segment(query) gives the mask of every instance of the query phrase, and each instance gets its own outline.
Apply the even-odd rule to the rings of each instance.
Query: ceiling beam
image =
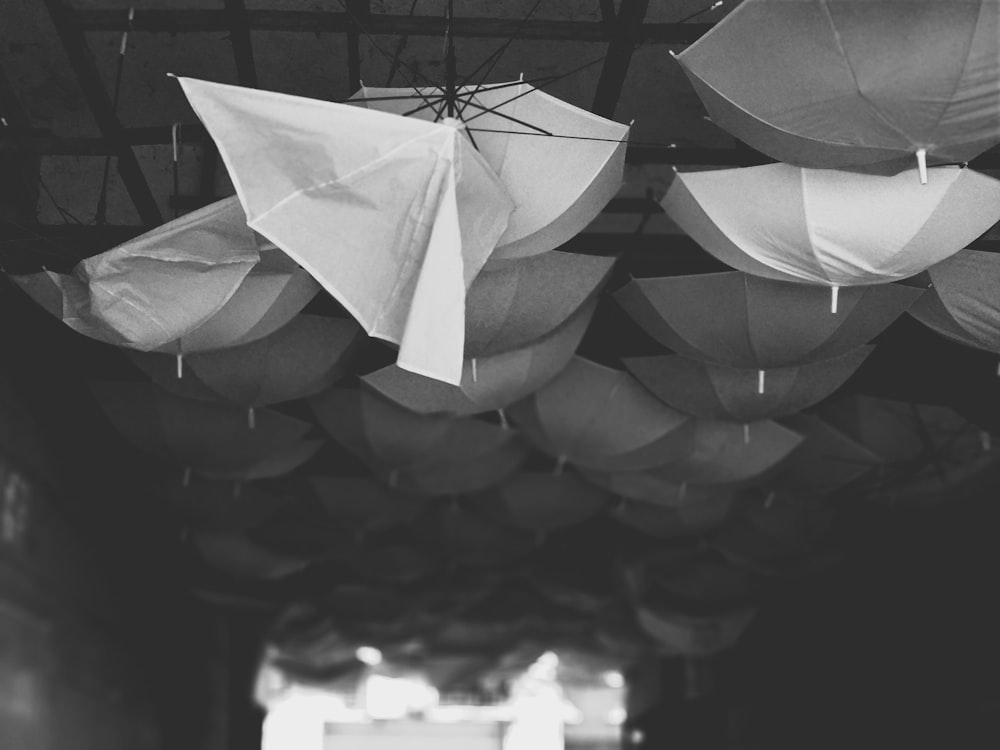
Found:
[[[239,85],[256,88],[258,83],[250,35],[250,29],[247,23],[247,11],[243,0],[225,0],[225,11],[228,15],[229,19],[230,39],[232,44],[237,73],[237,78]]]
[[[347,34],[348,93],[353,94],[361,88],[361,67],[360,40],[363,30],[367,29],[371,13],[370,0],[346,0],[346,10],[350,21]]]
[[[541,19],[459,17],[452,20],[455,37],[505,39],[514,36],[519,39],[546,41],[610,42],[614,37],[615,27],[609,27],[602,21],[566,21]],[[246,15],[247,29],[259,30],[318,33],[323,32],[349,32],[352,23],[349,14],[341,12],[275,10],[247,10]],[[224,10],[177,10],[136,8],[132,29],[139,31],[168,33],[229,31],[229,17]],[[444,36],[448,22],[446,17],[371,13],[364,30],[371,34],[422,36]],[[684,45],[693,43],[712,28],[712,23],[644,23],[637,29],[635,42]],[[120,9],[78,10],[73,17],[77,28],[86,31],[107,31],[124,30],[128,23]]]
[[[74,11],[62,0],[44,0],[61,43],[77,78],[87,104],[112,154],[117,157],[117,169],[143,223],[156,226],[162,222],[162,216],[137,159],[124,137],[123,129],[105,87],[83,32],[74,20]],[[126,12],[115,11],[127,28],[128,20]]]
[[[638,35],[649,6],[649,0],[622,0],[614,25],[614,37],[609,45],[596,90],[595,97],[591,109],[597,115],[608,118],[613,118],[626,78],[633,53],[638,43]]]
[[[34,223],[37,215],[37,201],[39,186],[39,154],[19,149],[8,151],[0,149],[0,218],[16,222]],[[30,121],[1,65],[0,67],[0,132],[1,140],[5,132],[30,129]]]

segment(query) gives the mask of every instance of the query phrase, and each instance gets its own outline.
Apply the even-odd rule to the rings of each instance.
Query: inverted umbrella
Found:
[[[1000,181],[963,167],[935,167],[931,184],[923,187],[908,171],[891,177],[830,170],[811,170],[780,163],[747,168],[678,174],[663,199],[663,207],[672,219],[711,254],[736,269],[769,278],[833,287],[875,284],[911,277],[960,250],[1000,219]]]
[[[298,314],[291,322],[265,337],[249,343],[220,350],[188,355],[185,361],[194,377],[176,378],[172,361],[160,354],[140,353],[133,355],[132,360],[159,385],[176,394],[190,398],[231,402],[247,406],[252,412],[255,408],[314,395],[330,386],[345,373],[358,349],[361,331],[352,320]]]
[[[612,518],[645,534],[659,538],[670,539],[699,534],[716,527],[723,523],[734,506],[733,496],[721,496],[717,498],[674,506],[656,505],[638,501],[622,500],[611,511]]]
[[[762,371],[816,362],[839,356],[871,340],[905,311],[924,291],[903,285],[881,285],[841,289],[838,313],[830,314],[828,297],[821,288],[761,278],[737,271],[686,276],[635,279],[615,293],[616,300],[647,333],[677,353],[709,364]]]
[[[847,0],[832,3],[820,0],[754,0],[744,3],[678,57],[715,122],[741,140],[779,160],[811,166],[842,167],[883,163],[911,163],[915,156],[932,163],[965,162],[1000,141],[1000,95],[995,84],[1000,75],[999,8],[995,0],[948,3],[922,0],[900,3]]]
[[[521,348],[547,335],[568,320],[597,293],[610,274],[615,258],[553,251],[548,253],[487,267],[477,276],[467,293],[465,355],[469,358],[480,357]]]
[[[485,492],[466,499],[471,507],[482,515],[497,521],[525,528],[543,531],[579,523],[595,515],[607,504],[609,493],[583,481],[570,472],[566,471],[559,474],[532,472],[522,472]]]
[[[928,269],[933,287],[908,311],[920,322],[953,341],[991,352],[1000,353],[1000,297],[996,291],[1000,282],[1000,254],[966,249]]]
[[[408,523],[419,517],[428,507],[425,499],[396,492],[368,478],[344,476],[312,476],[307,482],[328,515],[339,523],[362,532],[372,531]]]
[[[667,404],[680,411],[704,418],[735,421],[744,423],[796,413],[828,397],[854,373],[874,347],[862,345],[834,358],[792,367],[770,368],[766,375],[766,386],[762,384],[759,370],[714,366],[676,355],[624,359],[624,364],[651,392]]]
[[[235,196],[191,212],[123,244],[79,263],[70,275],[47,272],[12,277],[38,303],[78,332],[103,342],[148,351],[165,346],[204,323],[230,300],[244,279],[260,259],[258,237],[246,225],[246,217]]]
[[[435,415],[419,415],[382,398],[364,391],[334,388],[310,400],[310,404],[324,429],[337,441],[367,464],[381,479],[399,490],[421,494],[446,495],[478,491],[488,487],[513,473],[526,458],[526,449],[515,432],[480,421]]]
[[[313,456],[321,445],[321,441],[304,439],[312,425],[267,409],[258,411],[256,429],[248,429],[245,411],[235,407],[191,401],[173,396],[148,383],[99,383],[91,386],[99,404],[113,426],[128,440],[143,450],[193,472],[212,478],[242,480],[280,476],[293,470]]]
[[[464,336],[465,292],[504,232],[514,205],[493,169],[461,132],[461,122],[434,123],[335,103],[189,79],[180,79],[184,92],[218,146],[247,215],[248,224],[302,264],[352,314],[370,335],[400,344],[399,366],[455,384],[460,378]]]
[[[672,480],[653,471],[600,472],[582,469],[581,474],[588,481],[606,489],[614,494],[628,499],[669,508],[674,508],[692,504],[723,502],[730,503],[735,499],[735,491],[726,487],[707,485],[692,485]]]
[[[461,87],[455,91],[458,113],[477,148],[499,178],[516,207],[491,259],[521,258],[551,251],[583,230],[619,191],[622,183],[629,127],[606,119],[564,102],[522,81]],[[356,96],[358,102],[369,108],[428,119],[436,118],[433,108],[414,105],[418,95],[431,100],[443,96],[442,89],[375,88],[363,86]]]
[[[689,418],[662,404],[644,389],[627,373],[602,366],[575,356],[566,369],[532,396],[511,407],[507,412],[519,429],[534,445],[562,462],[568,461],[588,468],[605,469],[642,469],[657,465],[666,444],[682,441],[681,429]]]
[[[363,382],[400,405],[420,413],[447,413],[463,416],[503,409],[536,391],[559,374],[566,367],[584,336],[597,305],[597,300],[591,300],[572,315],[570,319],[542,338],[522,348],[464,360],[461,385],[456,386],[409,372],[394,364],[362,377]]]

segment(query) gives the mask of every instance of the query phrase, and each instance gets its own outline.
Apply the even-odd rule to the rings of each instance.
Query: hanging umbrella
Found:
[[[99,341],[146,351],[162,348],[203,324],[227,304],[260,258],[260,239],[246,225],[246,216],[235,197],[208,206],[167,223],[124,244],[78,263],[70,275],[47,272],[12,277],[34,300],[73,329]]]
[[[311,496],[296,497],[295,500],[265,522],[244,532],[245,536],[252,542],[271,552],[317,561],[344,560],[356,552],[357,546],[354,530],[338,522],[323,511]]]
[[[734,271],[730,272],[633,280],[616,293],[616,300],[647,333],[679,354],[710,364],[765,372],[773,368],[792,367],[838,357],[871,340],[905,311],[924,290],[895,284],[841,289],[838,314],[829,314],[829,299],[820,288],[772,280]],[[767,391],[765,382],[757,389]]]
[[[695,549],[672,549],[656,550],[642,555],[628,573],[638,579],[638,586],[689,600],[731,605],[748,603],[760,589],[757,580],[750,572],[729,563],[718,554],[699,548]]]
[[[297,315],[291,322],[265,337],[249,343],[221,350],[188,355],[185,360],[194,377],[177,378],[171,358],[156,353],[135,353],[131,359],[160,386],[180,396],[202,400],[231,402],[248,407],[252,415],[255,408],[314,395],[329,387],[347,371],[357,353],[362,334],[354,321],[311,315]]]
[[[870,472],[878,469],[883,462],[880,457],[818,416],[811,414],[800,414],[784,418],[781,423],[806,437],[804,443],[781,467],[775,475],[763,483],[769,494],[784,498],[798,499],[828,495],[855,482]]]
[[[583,481],[568,470],[559,474],[532,472],[524,472],[483,493],[467,498],[467,502],[474,511],[495,521],[533,530],[545,531],[582,522],[598,513],[607,503],[610,494]]]
[[[878,284],[910,277],[957,252],[1000,220],[1000,181],[966,168],[935,167],[931,184],[923,187],[909,171],[891,177],[830,170],[811,170],[780,163],[747,168],[677,174],[662,203],[669,216],[711,254],[738,270],[774,279],[832,287]]]
[[[532,396],[512,406],[507,412],[524,436],[540,449],[562,462],[568,461],[588,468],[605,469],[642,469],[658,464],[667,445],[683,441],[686,417],[660,403],[626,373],[599,365],[575,356],[564,371]]]
[[[1000,298],[996,293],[1000,280],[1000,254],[966,249],[928,269],[932,284],[931,289],[908,311],[920,322],[949,339],[968,346],[1000,354]]]
[[[652,471],[601,472],[589,470],[581,470],[581,475],[588,481],[608,490],[615,495],[628,499],[669,508],[675,508],[692,504],[731,503],[737,499],[737,493],[730,488],[714,485],[703,486],[674,481]]]
[[[361,459],[384,481],[396,489],[419,494],[446,495],[480,491],[514,473],[526,457],[526,450],[515,432],[480,421],[442,416],[419,415],[365,391],[334,388],[309,401],[322,426],[335,440]]]
[[[914,155],[929,163],[964,163],[1000,141],[1000,95],[995,84],[1000,74],[1000,48],[996,0],[949,3],[924,0],[902,3],[849,0],[833,3],[817,0],[755,0],[744,3],[678,57],[715,123],[743,141],[777,159],[806,166],[845,167],[885,163],[911,165]]]
[[[361,532],[373,531],[409,523],[415,520],[427,510],[428,502],[423,498],[398,493],[368,478],[344,476],[312,476],[307,482],[326,513],[338,523]]]
[[[464,416],[495,410],[500,411],[534,392],[554,378],[566,367],[584,336],[597,305],[596,298],[586,303],[564,323],[541,339],[522,348],[465,360],[461,385],[456,386],[409,372],[394,364],[362,377],[363,382],[394,402],[421,414],[446,413]]]
[[[455,505],[449,505],[427,520],[417,531],[424,543],[429,547],[457,562],[477,566],[496,566],[508,564],[529,554],[540,542],[539,537],[529,531],[490,522],[469,511]]]
[[[879,457],[883,464],[861,490],[866,498],[883,502],[935,503],[947,500],[956,487],[995,467],[1000,459],[1000,450],[982,430],[962,416],[944,406],[911,403],[865,396],[854,396],[823,406],[819,412],[824,419]]]
[[[455,384],[460,379],[464,336],[465,292],[504,233],[514,205],[491,166],[462,134],[460,121],[433,123],[335,103],[189,79],[179,79],[188,99],[219,147],[251,226],[303,265],[352,314],[370,335],[400,344],[399,363],[402,367]]]
[[[610,515],[615,520],[648,535],[664,539],[675,539],[680,537],[697,535],[714,528],[722,524],[734,506],[733,496],[721,496],[699,502],[685,503],[671,507],[630,500],[622,500],[612,510]]]
[[[465,356],[470,358],[487,356],[521,348],[544,337],[562,325],[596,295],[607,279],[615,262],[614,258],[553,251],[548,253],[487,267],[476,277],[467,294]]]
[[[637,619],[640,626],[667,654],[690,656],[712,656],[733,646],[749,625],[757,613],[757,608],[748,608],[717,615],[693,615],[670,610],[664,607],[649,603],[642,603],[637,608]]]
[[[456,90],[458,114],[476,147],[499,178],[516,207],[491,259],[514,259],[541,254],[558,247],[580,232],[598,215],[621,188],[629,127],[603,118],[548,95],[524,82],[508,82],[489,85],[460,87]],[[410,112],[416,117],[433,121],[438,115],[431,107],[419,107],[420,98],[440,99],[445,92],[438,88],[410,89],[362,87],[355,97],[362,106],[400,115]]]
[[[676,355],[624,359],[624,363],[631,373],[655,395],[669,406],[697,417],[746,423],[796,413],[827,398],[855,372],[874,347],[861,345],[837,357],[797,366],[774,368],[767,371],[766,387],[762,389],[760,371],[710,365]]]
[[[224,573],[241,578],[264,579],[278,579],[299,571],[308,566],[308,561],[270,552],[250,541],[240,533],[223,533],[198,531],[191,533],[190,540],[198,555],[210,566]]]
[[[193,479],[185,485],[172,478],[156,491],[162,492],[169,504],[180,514],[188,526],[208,531],[231,532],[244,531],[260,524],[291,502],[291,498],[285,494],[270,492],[255,484],[210,480],[201,478]]]
[[[293,470],[313,456],[321,445],[320,441],[304,439],[311,426],[307,423],[270,410],[259,410],[255,429],[248,429],[245,412],[241,409],[222,405],[190,401],[173,396],[148,383],[99,383],[91,386],[99,404],[114,427],[127,439],[141,449],[183,468],[211,478],[243,480],[280,476]]]

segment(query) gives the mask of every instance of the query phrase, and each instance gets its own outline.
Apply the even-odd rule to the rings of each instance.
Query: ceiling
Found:
[[[330,100],[344,100],[359,84],[404,85],[416,76],[436,83],[442,78],[445,0],[159,0],[6,0],[0,37],[0,260],[9,273],[64,270],[174,216],[231,194],[232,186],[213,146],[169,73]],[[87,487],[91,497],[68,504],[80,523],[107,537],[110,520],[119,553],[144,557],[152,570],[248,617],[277,615],[269,632],[289,670],[309,679],[334,679],[348,669],[355,646],[377,642],[401,661],[468,654],[470,666],[450,687],[467,687],[557,646],[590,654],[597,665],[634,663],[658,651],[633,617],[636,589],[626,583],[629,567],[665,551],[721,566],[734,565],[696,533],[665,541],[609,519],[607,512],[550,534],[508,563],[478,567],[434,560],[413,581],[381,580],[366,572],[364,555],[413,545],[413,530],[402,526],[342,544],[348,555],[312,557],[310,564],[276,578],[236,577],[211,565],[197,549],[197,521],[164,503],[149,481],[163,483],[164,467],[138,454],[110,428],[88,392],[87,381],[139,378],[119,351],[87,341],[49,318],[6,282],[1,290],[8,375],[32,406],[68,486]],[[681,700],[681,671],[665,667],[661,709],[631,718],[652,737],[706,737],[734,705],[755,715],[757,736],[794,746],[819,723],[849,715],[828,741],[844,739],[875,713],[890,746],[911,706],[923,707],[926,737],[962,721],[979,728],[1000,658],[991,633],[1000,625],[984,606],[1000,565],[991,540],[997,481],[995,471],[930,507],[887,507],[848,496],[803,513],[823,517],[822,532],[780,570],[740,568],[748,580],[715,599],[676,587],[656,593],[670,608],[706,616],[753,605],[759,613],[737,648],[717,656],[717,691],[702,703]],[[631,277],[667,276],[723,269],[665,217],[657,204],[675,171],[770,162],[712,124],[671,52],[695,41],[736,5],[708,9],[708,0],[522,0],[499,2],[456,0],[453,27],[460,73],[473,71],[498,48],[505,47],[489,77],[495,81],[565,75],[546,88],[554,96],[621,122],[633,122],[624,187],[601,216],[563,250],[620,258],[606,289],[613,292]],[[1000,432],[1000,411],[994,357],[949,343],[904,316],[879,337],[875,351],[836,396],[863,394],[949,406],[986,431]],[[602,301],[579,351],[589,359],[618,368],[623,357],[659,353],[658,346],[609,299]],[[270,518],[274,550],[317,521],[299,508]],[[357,462],[328,445],[307,469],[358,471]],[[363,373],[386,362],[386,348],[370,342],[355,369]],[[993,149],[972,163],[980,171],[1000,170],[1000,153]],[[996,226],[971,246],[994,252],[1000,233]],[[301,486],[294,480],[264,487],[293,495]],[[330,301],[315,303],[310,312],[342,314]],[[546,458],[532,453],[529,468],[550,470]],[[180,144],[175,171],[171,139],[174,123]],[[306,407],[291,405],[289,414],[308,415]],[[744,523],[737,512],[727,528]]]

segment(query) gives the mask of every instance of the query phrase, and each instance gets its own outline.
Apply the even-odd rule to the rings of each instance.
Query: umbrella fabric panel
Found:
[[[924,290],[901,285],[881,285],[840,289],[838,313],[831,314],[829,292],[818,287],[762,278],[737,271],[686,276],[634,279],[615,293],[615,299],[646,332],[678,354],[710,364],[758,370],[800,365],[840,356],[874,338],[912,305]]]
[[[747,422],[793,414],[811,406],[831,395],[853,374],[872,350],[872,346],[862,346],[834,358],[795,367],[773,368],[765,371],[714,366],[676,355],[624,359],[624,364],[640,382],[665,403],[678,410],[702,418]]]
[[[733,508],[734,501],[731,496],[727,498],[707,499],[702,502],[690,503],[674,507],[669,507],[634,501],[621,501],[611,510],[610,517],[647,535],[665,539],[670,539],[702,533],[723,523]]]
[[[186,523],[196,528],[208,531],[231,532],[244,531],[260,524],[291,502],[291,498],[283,494],[276,494],[249,483],[217,481],[198,478],[185,484],[174,477],[161,490],[170,506],[182,516]]]
[[[464,339],[465,291],[504,232],[513,205],[491,169],[453,125],[429,123],[350,106],[182,78],[183,90],[219,146],[251,225],[307,268],[349,311],[369,334],[401,345],[400,366],[454,383],[458,380]]]
[[[455,386],[408,372],[393,364],[363,377],[363,382],[394,402],[421,414],[446,413],[462,416],[503,409],[531,394],[557,376],[567,365],[585,334],[597,305],[597,300],[591,300],[572,315],[570,319],[542,338],[520,349],[465,360],[461,385]]]
[[[465,357],[480,357],[520,348],[547,335],[569,318],[597,293],[609,275],[616,259],[554,251],[549,253],[487,267],[475,279],[467,293]]]
[[[756,615],[757,609],[750,609],[714,616],[694,616],[666,610],[643,603],[637,607],[637,620],[642,629],[669,653],[687,656],[711,656],[733,646]]]
[[[328,477],[315,476],[308,479],[309,485],[324,510],[331,518],[348,527],[362,531],[370,531],[408,523],[419,517],[429,507],[423,498],[404,495],[387,488],[370,479],[362,477],[336,476]]]
[[[581,475],[588,481],[626,499],[671,508],[694,504],[721,502],[732,502],[736,497],[735,491],[726,487],[693,485],[674,481],[658,474],[654,471],[636,471],[602,472],[590,470],[581,470]]]
[[[801,168],[782,163],[746,168],[678,174],[662,202],[667,213],[704,248],[724,262],[740,270],[777,279],[832,286],[876,284],[910,277],[957,252],[1000,219],[1000,181],[957,166],[930,169],[930,184],[922,185],[914,172],[904,172],[891,176]]]
[[[70,276],[48,272],[12,277],[23,289],[45,309],[82,334],[104,342],[146,351],[156,349],[194,330],[219,311],[230,300],[260,258],[257,236],[246,225],[246,218],[236,198],[231,198],[205,207],[167,223],[124,244],[79,263]]]
[[[555,249],[584,229],[617,193],[622,184],[628,127],[575,107],[520,81],[458,88],[458,114],[479,151],[501,181],[516,206],[491,260],[529,257]],[[365,107],[402,114],[409,112],[426,120],[438,116],[429,108],[418,109],[412,89],[363,87],[356,97]],[[442,89],[422,88],[419,93],[427,98],[442,97]]]
[[[756,148],[782,161],[811,166],[842,167],[883,162],[900,165],[923,147],[931,162],[966,162],[1000,140],[1000,96],[994,83],[1000,75],[1000,30],[996,0],[945,4],[930,0],[902,2],[757,0],[743,3],[703,38],[678,56],[716,124]]]
[[[947,337],[973,347],[1000,353],[1000,296],[996,293],[1000,284],[1000,254],[965,249],[929,269],[933,288],[910,311],[918,320]]]
[[[200,531],[191,533],[192,545],[204,562],[216,569],[234,577],[264,580],[278,579],[299,571],[307,567],[308,561],[271,552],[249,540],[243,534]]]
[[[498,522],[543,531],[572,525],[584,521],[598,513],[607,503],[609,493],[583,481],[570,472],[564,471],[558,474],[531,472],[522,472],[483,494],[466,499],[470,506],[481,514]]]

